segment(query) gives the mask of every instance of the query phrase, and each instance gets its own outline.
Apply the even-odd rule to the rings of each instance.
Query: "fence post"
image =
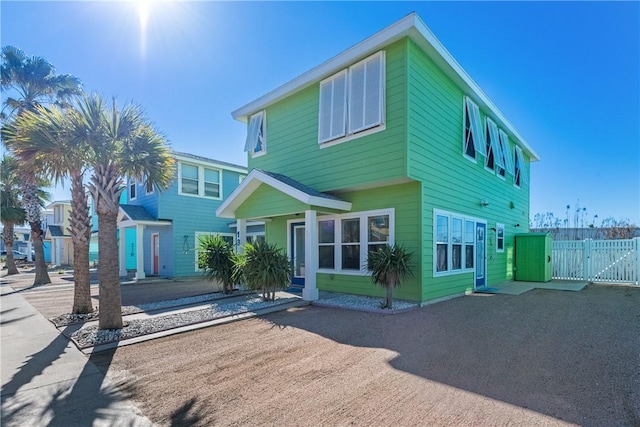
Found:
[[[590,268],[591,246],[591,239],[585,239],[583,242],[584,246],[583,247],[583,280],[590,281]]]
[[[638,285],[640,285],[640,237],[635,237],[634,239],[633,237],[634,244],[634,248],[636,255],[635,278],[637,286]]]

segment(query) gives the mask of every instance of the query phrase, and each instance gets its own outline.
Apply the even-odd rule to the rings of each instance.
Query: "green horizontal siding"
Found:
[[[251,218],[275,216],[300,212],[310,209],[309,206],[304,204],[290,196],[266,184],[261,184],[237,210],[235,214],[237,218]]]
[[[420,239],[420,183],[413,182],[404,184],[383,187],[367,190],[345,193],[339,195],[344,199],[352,203],[352,212],[358,212],[391,208],[395,208],[395,242],[404,244],[410,252],[414,252],[413,262],[414,278],[408,280],[400,287],[394,291],[394,297],[408,300],[421,301],[421,286],[422,266],[420,262],[422,247]],[[381,296],[385,293],[382,288],[373,285],[369,276],[318,273],[317,278],[317,289],[330,291],[364,295],[377,295]]]
[[[489,285],[513,278],[513,235],[528,230],[529,196],[528,184],[516,189],[513,184],[513,177],[508,174],[504,180],[484,168],[484,157],[478,156],[476,164],[463,156],[463,98],[465,94],[413,42],[409,42],[409,56],[408,159],[408,176],[422,182],[422,237],[425,244],[422,254],[423,272],[423,301],[468,291],[473,288],[474,274],[470,273],[433,277],[433,209],[439,209],[487,220],[487,281]],[[497,223],[505,223],[505,252],[496,252],[495,243],[496,233],[490,230]],[[490,202],[488,207],[480,207],[481,198]],[[486,111],[481,111],[483,129]],[[528,173],[528,159],[525,159],[525,173]],[[510,136],[512,153],[514,137]]]
[[[249,169],[258,168],[281,173],[322,191],[359,187],[376,182],[389,182],[406,177],[406,137],[405,133],[406,115],[406,40],[401,40],[386,48],[386,79],[385,84],[386,130],[320,149],[318,142],[319,82],[269,107],[266,112],[267,128],[267,145],[266,154],[249,160]]]

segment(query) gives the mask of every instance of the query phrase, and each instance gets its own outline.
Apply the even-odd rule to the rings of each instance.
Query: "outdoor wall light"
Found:
[[[496,232],[497,231],[495,227],[493,227],[489,230],[493,230],[491,231]]]
[[[520,227],[520,224],[515,224],[515,227]]]
[[[480,201],[480,205],[483,207],[487,207],[489,206],[489,202],[488,201],[483,199],[483,200]]]

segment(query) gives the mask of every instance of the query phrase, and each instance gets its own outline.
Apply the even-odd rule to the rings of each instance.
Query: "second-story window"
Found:
[[[179,184],[178,193],[182,195],[189,195],[196,196],[219,199],[222,193],[221,186],[221,170],[206,167],[199,165],[180,163],[179,168],[180,177]]]
[[[181,171],[181,193],[186,194],[198,195],[198,167],[194,165],[182,164]]]
[[[476,157],[476,152],[486,157],[485,146],[482,136],[483,134],[481,124],[480,112],[478,107],[470,98],[466,97],[464,99],[464,117],[463,138],[463,154],[471,160],[475,161]]]
[[[318,140],[320,144],[382,125],[384,121],[384,94],[385,58],[383,50],[320,82],[319,119],[319,129]]]
[[[486,164],[487,169],[494,171],[495,169],[504,171],[504,156],[501,152],[499,140],[499,133],[498,128],[494,122],[490,119],[486,117],[486,149],[487,151]]]
[[[137,189],[136,184],[137,184],[135,179],[130,179],[129,182],[129,199],[131,200],[135,200],[137,196],[136,191]]]
[[[505,179],[506,171],[513,174],[513,166],[510,154],[509,144],[508,137],[504,131],[501,128],[499,131],[499,152],[498,156],[502,159],[503,166],[498,166],[497,170],[497,174]]]
[[[523,154],[521,148],[515,145],[514,178],[514,184],[516,187],[520,187],[522,182],[523,170]]]
[[[146,184],[146,193],[147,195],[152,194],[154,189],[153,184],[152,182],[147,179]]]
[[[245,144],[245,151],[250,152],[254,158],[255,157],[266,153],[266,111],[260,111],[250,117],[249,128],[248,127],[247,138]]]

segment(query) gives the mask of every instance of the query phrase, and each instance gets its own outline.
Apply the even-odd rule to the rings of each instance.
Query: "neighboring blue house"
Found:
[[[137,280],[149,276],[175,277],[194,276],[200,274],[197,264],[198,236],[220,234],[236,246],[236,222],[216,217],[215,211],[222,202],[239,184],[248,173],[245,167],[185,153],[173,152],[177,165],[175,179],[167,189],[160,192],[143,182],[132,179],[127,182],[126,202],[121,202],[118,224],[119,236],[125,236],[124,243],[119,246],[120,276],[126,275],[128,270],[135,270]],[[264,223],[247,223],[247,241],[264,237]]]

